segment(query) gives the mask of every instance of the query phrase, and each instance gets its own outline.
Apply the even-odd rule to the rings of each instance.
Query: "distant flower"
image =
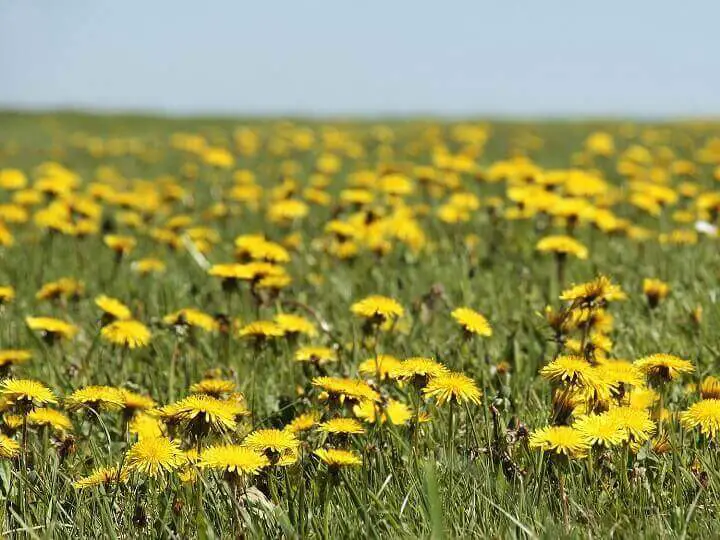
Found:
[[[103,240],[105,244],[119,256],[123,256],[129,254],[135,247],[137,242],[135,238],[131,236],[113,235],[109,234],[104,236]]]
[[[207,332],[213,332],[217,330],[219,326],[217,321],[211,316],[199,310],[191,308],[185,308],[169,314],[163,317],[163,322],[168,325],[179,326],[185,326],[199,328]]]
[[[430,358],[414,357],[403,361],[394,369],[390,373],[390,377],[403,381],[411,381],[417,388],[424,388],[431,377],[437,377],[450,371],[444,365]]]
[[[85,408],[89,408],[96,412],[103,410],[118,410],[123,407],[124,401],[124,397],[121,391],[115,387],[98,385],[91,385],[76,390],[65,398],[65,403],[68,410],[73,411],[81,410]]]
[[[312,385],[323,389],[326,393],[328,398],[341,404],[348,402],[357,403],[364,400],[375,401],[379,399],[378,393],[374,390],[363,380],[339,378],[337,377],[317,377],[312,380]]]
[[[372,295],[351,305],[351,310],[353,314],[372,320],[377,320],[378,324],[386,320],[403,316],[404,310],[402,306],[394,299],[378,295]]]
[[[48,317],[26,317],[26,323],[30,329],[40,331],[48,341],[53,342],[61,338],[70,339],[74,337],[78,331],[77,327],[71,324],[61,320]]]
[[[166,271],[166,266],[164,262],[158,259],[152,258],[147,258],[136,261],[131,265],[131,269],[135,272],[142,275],[147,275],[151,273],[162,273]]]
[[[666,283],[658,279],[645,278],[643,282],[643,291],[651,308],[657,307],[661,301],[667,297],[670,291],[670,286]]]
[[[469,308],[463,307],[454,309],[451,314],[454,319],[462,326],[467,333],[474,334],[487,337],[492,336],[492,329],[486,318],[479,313]]]
[[[220,379],[214,379],[204,379],[197,383],[194,383],[190,388],[190,392],[197,394],[205,394],[218,399],[224,395],[233,393],[236,387],[235,383],[232,381]]]
[[[546,253],[553,253],[566,256],[570,255],[583,260],[588,258],[588,250],[584,245],[572,237],[561,235],[555,235],[553,236],[547,236],[543,238],[537,243],[536,248],[538,251]]]
[[[296,351],[294,357],[296,362],[308,362],[321,365],[337,361],[337,355],[332,348],[312,346],[303,346]]]
[[[361,434],[365,433],[365,429],[363,427],[357,420],[350,418],[334,418],[322,423],[318,427],[319,431],[330,434]]]
[[[0,305],[8,304],[14,300],[15,296],[15,291],[13,287],[7,286],[0,286]]]
[[[622,290],[619,285],[614,284],[605,276],[600,276],[592,281],[574,286],[567,290],[562,292],[560,299],[570,301],[576,306],[584,308],[594,308],[601,307],[608,302],[626,299],[626,295]]]
[[[104,327],[101,331],[101,336],[114,345],[122,346],[131,349],[133,349],[146,346],[150,341],[151,337],[151,332],[145,325],[138,321],[132,320],[118,320]]]
[[[393,356],[380,354],[376,357],[365,359],[358,367],[359,373],[366,376],[375,376],[381,379],[386,379],[392,371],[398,368],[401,364],[401,362]]]
[[[317,335],[317,330],[314,324],[303,317],[293,314],[281,313],[275,316],[275,323],[287,334],[294,335],[301,334],[313,337]]]
[[[130,309],[117,299],[102,295],[95,298],[95,304],[103,311],[106,322],[111,322],[115,320],[124,320],[131,319],[132,315]]]

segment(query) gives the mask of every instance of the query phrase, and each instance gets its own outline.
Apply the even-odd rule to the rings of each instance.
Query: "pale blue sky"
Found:
[[[157,0],[0,0],[0,107],[46,108],[65,107],[123,110],[149,110],[178,113],[410,114],[415,113],[497,115],[644,115],[657,116],[720,115],[720,0],[487,1],[333,0],[206,0],[202,2]]]

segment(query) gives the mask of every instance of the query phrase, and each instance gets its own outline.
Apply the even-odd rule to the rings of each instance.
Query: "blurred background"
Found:
[[[550,117],[587,116],[679,117],[720,115],[720,31],[720,3],[715,0],[676,2],[660,0],[586,2],[568,1],[386,1],[342,2],[326,0],[244,2],[221,0],[185,4],[166,0],[58,1],[0,2],[0,109],[71,109],[201,114],[326,116],[451,115]]]

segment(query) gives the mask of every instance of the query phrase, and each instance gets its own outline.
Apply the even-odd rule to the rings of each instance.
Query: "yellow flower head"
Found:
[[[591,445],[591,441],[583,433],[578,430],[568,426],[550,426],[536,430],[530,437],[529,442],[529,447],[567,456],[573,458],[581,458],[586,456],[587,452]]]
[[[167,315],[163,318],[163,322],[168,325],[179,326],[188,326],[198,328],[208,332],[213,332],[217,330],[219,326],[217,321],[210,315],[199,310],[191,308],[185,308]]]
[[[101,331],[101,336],[106,340],[115,345],[126,347],[132,349],[143,347],[147,345],[151,338],[151,331],[142,323],[135,320],[118,320],[104,327]]]
[[[0,458],[10,459],[18,456],[20,452],[20,445],[14,440],[6,436],[7,435],[0,434]]]
[[[177,442],[164,437],[146,437],[139,440],[127,451],[126,462],[128,470],[145,476],[157,477],[177,469],[183,465],[186,461],[184,453]]]
[[[135,238],[131,236],[113,235],[109,234],[104,237],[103,241],[108,247],[119,255],[127,255],[133,250],[137,242]]]
[[[15,291],[13,287],[7,286],[0,286],[0,305],[9,303],[13,301],[15,297]]]
[[[339,449],[330,448],[328,449],[317,449],[314,453],[317,457],[331,469],[339,469],[340,467],[353,466],[358,466],[362,465],[362,458],[352,451]]]
[[[263,454],[270,460],[271,464],[277,464],[283,457],[294,456],[300,442],[292,432],[286,430],[270,429],[262,429],[251,432],[243,441],[243,445],[255,451]]]
[[[192,433],[196,436],[202,436],[209,430],[220,433],[234,430],[236,426],[235,414],[237,409],[232,402],[220,400],[204,394],[198,394],[189,396],[181,400],[161,408],[160,415],[165,421],[174,424],[181,423]]]
[[[462,373],[452,372],[447,372],[431,378],[423,391],[426,397],[435,398],[438,404],[442,405],[448,402],[452,402],[463,403],[468,401],[478,405],[481,403],[481,392],[473,380]]]
[[[141,275],[147,275],[153,273],[163,273],[166,269],[166,264],[161,260],[154,258],[145,258],[134,262],[131,266],[131,269],[135,272]]]
[[[234,392],[236,387],[235,383],[232,381],[220,379],[204,379],[197,383],[195,383],[190,387],[190,391],[195,394],[205,394],[216,398],[220,398],[224,395],[230,394]]]
[[[156,405],[155,401],[148,396],[136,393],[126,389],[119,389],[123,402],[123,408],[126,412],[133,413],[141,411],[145,411],[153,409]]]
[[[392,371],[396,369],[400,366],[401,362],[393,356],[380,354],[376,357],[367,359],[360,364],[358,368],[359,373],[366,376],[377,376],[381,379],[386,379]]]
[[[69,339],[73,338],[78,331],[77,327],[71,324],[61,320],[48,317],[26,317],[26,323],[30,329],[39,331],[46,337],[50,339],[64,338]]]
[[[4,380],[0,385],[0,394],[8,403],[13,405],[22,409],[29,409],[50,403],[58,403],[52,391],[41,383],[33,380],[25,379],[11,379]]]
[[[77,489],[85,489],[102,485],[105,486],[109,486],[118,482],[121,483],[126,483],[129,477],[129,472],[124,468],[119,470],[115,465],[114,467],[102,467],[95,470],[89,475],[81,478],[74,482],[73,483],[73,487]]]
[[[707,376],[701,383],[699,389],[701,398],[705,400],[708,399],[720,399],[720,380],[712,376]]]
[[[95,298],[95,304],[108,316],[115,320],[122,320],[131,319],[132,315],[130,310],[128,307],[118,300],[104,295],[102,295]]]
[[[318,428],[321,432],[332,434],[363,434],[365,431],[361,424],[357,420],[350,418],[334,418],[320,424]]]
[[[388,319],[402,317],[404,313],[403,307],[394,299],[378,295],[373,295],[355,303],[351,307],[351,312],[356,315],[369,319],[373,319],[377,318],[382,321]]]
[[[670,286],[666,283],[658,279],[645,278],[643,282],[643,291],[651,308],[655,308],[659,303],[667,297],[670,291]]]
[[[336,400],[342,404],[346,401],[359,402],[365,400],[375,401],[379,399],[379,394],[374,390],[363,380],[328,377],[325,376],[313,378],[312,385],[323,389],[331,399]]]
[[[255,321],[243,327],[239,331],[239,336],[243,338],[265,339],[275,337],[282,337],[286,332],[276,323],[272,321]]]
[[[275,316],[275,321],[285,334],[301,334],[313,337],[317,335],[317,330],[314,324],[303,317],[292,314],[282,313]]]
[[[651,438],[655,431],[656,427],[647,410],[628,407],[613,407],[606,414],[610,420],[621,428],[626,431],[629,440],[636,443],[643,443]]]
[[[124,401],[124,397],[120,389],[108,386],[92,385],[77,389],[65,399],[65,404],[68,410],[74,411],[88,407],[96,411],[101,410],[117,410],[123,407]]]
[[[430,358],[412,357],[403,361],[394,369],[390,373],[390,377],[403,381],[411,381],[420,388],[425,386],[430,378],[439,376],[448,372],[448,369],[442,364]]]
[[[18,350],[6,349],[4,350],[0,350],[0,367],[3,367],[23,363],[31,359],[33,354],[28,350]]]
[[[681,374],[694,372],[695,369],[691,362],[670,354],[660,353],[647,356],[639,359],[634,362],[635,366],[650,377],[656,377],[663,381],[669,381],[678,378]]]
[[[296,416],[289,424],[285,426],[284,430],[288,431],[295,434],[309,430],[315,426],[320,419],[320,414],[315,412],[308,412]]]
[[[576,306],[587,308],[595,308],[603,305],[608,302],[626,299],[626,295],[622,290],[619,285],[614,284],[605,276],[600,276],[592,281],[574,286],[562,293],[560,299],[572,302]]]
[[[492,329],[486,318],[478,312],[466,307],[461,307],[455,309],[451,314],[454,319],[464,328],[466,332],[488,337],[492,335]]]
[[[570,255],[583,260],[588,258],[588,250],[584,245],[572,237],[561,235],[555,235],[542,238],[536,245],[537,250],[544,253],[553,253],[561,255]]]
[[[307,362],[321,364],[319,365],[337,361],[337,355],[333,349],[328,347],[305,346],[299,348],[295,353],[294,357],[296,362]]]
[[[245,446],[230,444],[212,446],[202,451],[198,464],[200,468],[208,468],[233,473],[237,475],[255,475],[263,468],[269,466],[270,462],[265,455]]]
[[[699,428],[702,434],[710,438],[716,438],[720,429],[720,399],[704,399],[692,405],[685,411],[680,414],[680,419],[683,426],[689,429]]]
[[[34,426],[46,426],[58,432],[63,432],[72,431],[72,423],[68,416],[62,412],[55,409],[47,408],[36,408],[28,414],[27,419],[29,425]]]
[[[619,445],[626,441],[628,437],[627,431],[612,417],[605,414],[592,414],[579,417],[574,423],[573,427],[585,436],[592,445],[597,446],[609,447]]]

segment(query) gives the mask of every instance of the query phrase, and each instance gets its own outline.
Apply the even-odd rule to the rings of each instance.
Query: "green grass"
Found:
[[[127,485],[76,491],[71,483],[97,466],[119,464],[129,444],[119,414],[103,413],[99,422],[74,414],[74,451],[63,460],[47,433],[31,430],[28,467],[9,459],[0,463],[0,530],[4,536],[43,538],[152,536],[157,537],[432,537],[710,537],[716,535],[719,479],[717,445],[681,428],[676,419],[664,424],[674,450],[658,456],[646,449],[635,455],[614,450],[592,471],[587,460],[573,460],[563,471],[570,523],[566,529],[556,467],[517,434],[516,426],[542,427],[550,420],[551,388],[537,373],[556,351],[541,313],[548,304],[559,307],[558,293],[564,286],[607,273],[628,292],[629,300],[614,304],[613,356],[632,360],[655,351],[673,353],[693,361],[697,371],[665,391],[665,406],[674,414],[698,399],[683,386],[718,372],[718,240],[702,237],[697,245],[641,244],[582,225],[575,236],[591,249],[588,261],[569,260],[565,284],[556,283],[553,258],[533,251],[539,237],[559,229],[543,217],[493,223],[485,210],[473,212],[469,222],[449,226],[431,215],[418,219],[431,245],[417,254],[399,243],[383,258],[365,252],[354,261],[340,261],[313,247],[335,207],[311,206],[309,217],[283,227],[265,219],[266,199],[257,211],[237,203],[237,216],[205,223],[201,214],[232,183],[231,173],[201,165],[197,180],[180,180],[181,165],[198,159],[169,147],[169,136],[177,131],[200,133],[218,145],[232,144],[233,129],[248,124],[265,142],[279,137],[277,122],[270,120],[171,119],[13,114],[0,115],[0,167],[31,171],[43,161],[57,160],[82,177],[81,191],[96,179],[98,165],[114,166],[124,178],[154,181],[164,175],[175,176],[190,196],[167,207],[171,214],[186,213],[217,230],[223,240],[206,256],[214,264],[233,260],[233,239],[240,234],[262,232],[277,242],[293,231],[305,239],[287,267],[294,282],[278,299],[256,309],[246,290],[235,296],[231,315],[245,322],[269,318],[294,302],[308,306],[331,327],[315,341],[343,345],[342,361],[331,372],[354,377],[358,363],[374,354],[362,341],[361,322],[350,314],[350,304],[372,293],[397,298],[407,310],[405,330],[382,334],[377,351],[398,357],[431,356],[472,377],[483,390],[483,406],[456,406],[455,439],[448,443],[448,407],[427,406],[433,420],[423,426],[415,450],[408,427],[371,425],[351,446],[365,459],[362,467],[342,470],[330,489],[326,468],[308,453],[320,443],[314,434],[298,465],[269,472],[267,495],[240,495],[214,473],[202,473],[195,484],[184,484],[175,476],[153,482],[134,477]],[[88,384],[122,385],[149,394],[162,405],[187,394],[187,386],[216,366],[236,382],[254,412],[246,427],[283,426],[298,412],[319,408],[306,373],[292,361],[294,345],[282,339],[259,350],[233,338],[226,354],[221,336],[201,334],[185,340],[160,323],[165,314],[184,307],[196,307],[210,314],[227,312],[228,301],[219,284],[185,250],[173,251],[116,223],[116,208],[106,205],[103,217],[111,226],[138,237],[137,249],[118,265],[99,235],[82,239],[46,233],[32,224],[8,224],[16,243],[0,251],[0,281],[17,289],[17,300],[2,309],[1,348],[31,348],[34,359],[15,370],[18,376],[41,380],[61,396]],[[527,153],[544,168],[569,167],[588,133],[601,128],[618,134],[619,123],[500,123],[494,123],[485,152],[476,160],[483,169],[521,146],[517,138],[531,133],[543,140],[543,146]],[[98,338],[98,311],[92,299],[101,293],[123,300],[154,332],[149,347],[129,351],[117,350]],[[251,169],[264,188],[277,187],[280,161],[292,158],[300,164],[299,185],[309,183],[319,144],[280,158],[264,147],[256,156],[236,156],[235,169]],[[379,155],[369,122],[347,122],[342,126],[367,154],[356,160],[346,158],[327,191],[336,197],[354,171],[389,163]],[[50,348],[23,324],[27,315],[50,315],[70,320],[82,328],[75,340]],[[679,158],[691,159],[716,126],[658,125]],[[135,137],[145,148],[138,154],[92,156],[71,138],[78,133],[100,138]],[[388,122],[395,131],[394,164],[431,162],[429,149],[414,153],[407,147],[429,123]],[[466,341],[448,313],[456,306],[469,306],[489,317],[494,336]],[[62,304],[34,299],[41,284],[66,276],[83,280],[87,291],[79,301]],[[657,232],[675,229],[669,208],[660,219],[651,217],[622,201],[614,212]],[[671,296],[651,313],[642,294],[642,279],[657,276],[672,285]],[[158,255],[169,265],[164,275],[140,278],[131,271],[131,260]],[[462,186],[482,198],[505,194],[505,184],[488,184],[461,174]],[[444,297],[425,320],[415,308],[434,285],[442,285]],[[596,161],[609,183],[627,189],[614,158]],[[714,190],[711,165],[700,165],[696,181],[705,191]],[[384,390],[410,404],[409,389],[383,382]],[[640,142],[644,125],[632,138],[615,137],[620,150]],[[690,323],[689,312],[700,304],[704,320],[698,329]],[[468,251],[463,238],[472,232],[480,237],[478,248]],[[512,367],[508,375],[496,376],[493,367],[503,359]],[[460,150],[445,124],[441,135],[453,151]],[[168,214],[150,217],[150,226],[161,224]],[[180,352],[174,373],[169,372],[175,348]],[[445,198],[426,200],[433,211]],[[310,122],[308,126],[319,134],[324,123]],[[420,194],[407,197],[409,203],[423,202]],[[13,193],[2,190],[0,200],[8,202]],[[491,405],[498,411],[494,427]],[[298,395],[298,385],[311,395]]]

